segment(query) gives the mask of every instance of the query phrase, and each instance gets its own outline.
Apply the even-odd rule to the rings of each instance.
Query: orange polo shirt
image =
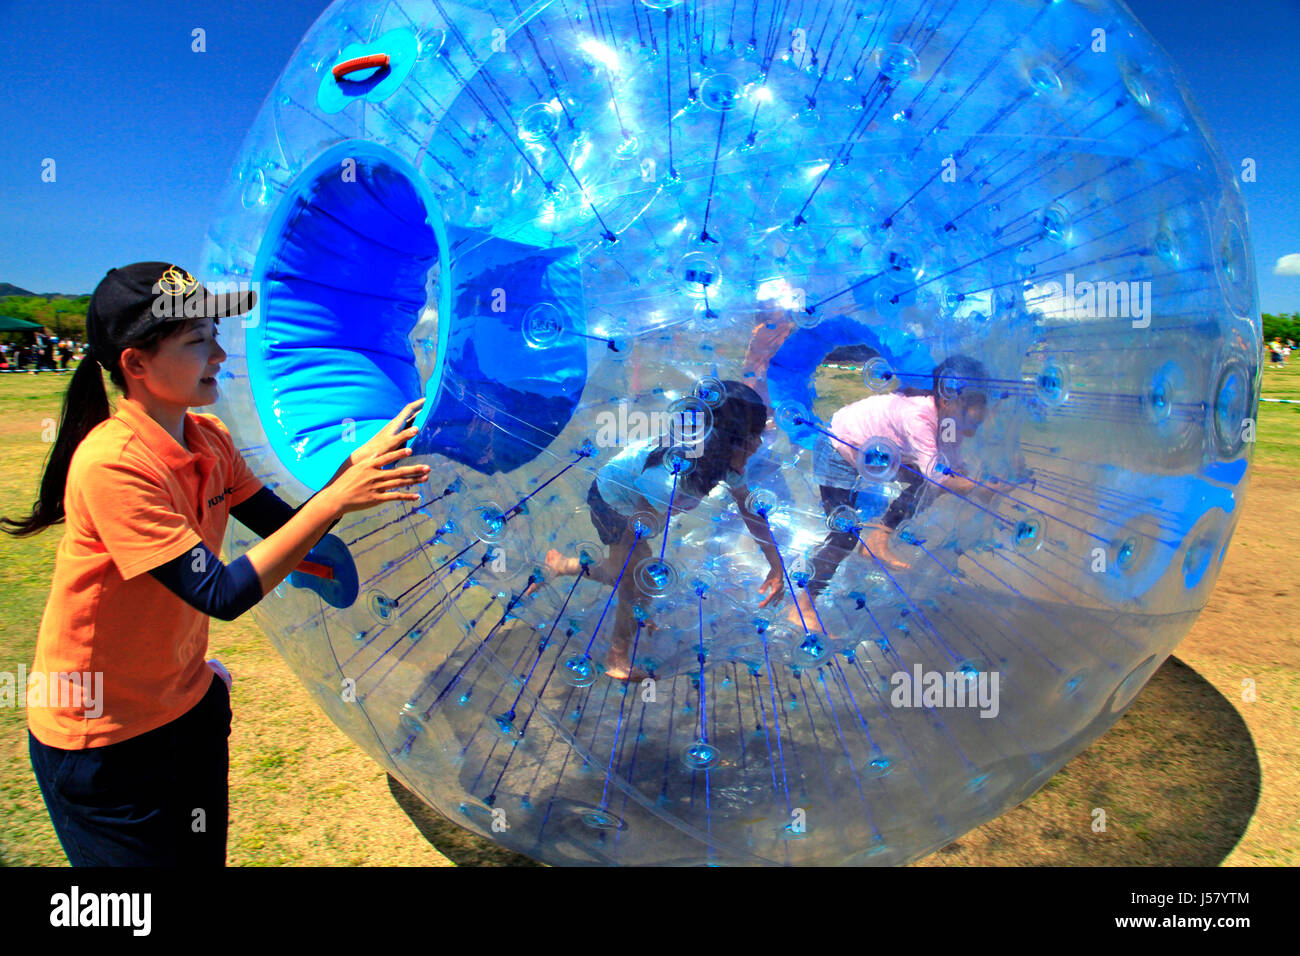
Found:
[[[231,508],[253,496],[263,485],[240,457],[225,426],[216,416],[186,412],[184,431],[188,452],[135,402],[121,398],[114,416],[96,426],[79,444],[71,458],[64,502],[67,524],[57,552],[53,582],[40,627],[32,673],[44,674],[49,697],[42,706],[28,694],[28,724],[33,735],[45,745],[72,750],[102,746],[135,737],[180,717],[198,703],[209,689],[213,673],[206,665],[209,618],[145,573],[195,548],[201,540],[218,555]],[[102,674],[100,701],[87,702],[54,692],[57,673]]]

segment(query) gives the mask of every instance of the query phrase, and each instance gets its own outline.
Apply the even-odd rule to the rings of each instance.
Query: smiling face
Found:
[[[186,320],[181,331],[162,340],[153,354],[134,348],[125,349],[121,355],[120,363],[126,379],[130,397],[145,401],[143,393],[147,393],[154,401],[184,408],[209,405],[217,400],[219,392],[215,377],[227,355],[218,342],[215,319],[205,317]]]

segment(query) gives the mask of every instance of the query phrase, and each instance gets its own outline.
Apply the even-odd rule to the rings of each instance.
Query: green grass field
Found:
[[[1297,681],[1295,624],[1275,624],[1277,647],[1243,661],[1219,657],[1211,611],[1225,589],[1226,571],[1205,618],[1177,654],[1193,667],[1165,665],[1124,720],[1024,804],[926,861],[930,863],[1051,862],[1063,864],[1218,864],[1237,848],[1229,863],[1300,863],[1296,800]],[[479,865],[521,861],[452,826],[390,788],[386,775],[324,718],[247,614],[239,622],[211,622],[211,656],[219,656],[235,674],[229,860],[232,865]],[[15,516],[30,508],[69,375],[0,375],[0,437],[7,463],[0,473],[0,514]],[[63,865],[66,861],[51,828],[28,762],[24,710],[0,707],[0,864]],[[30,664],[62,530],[56,527],[30,540],[0,536],[0,672]],[[1300,472],[1300,405],[1264,404],[1260,411],[1256,465],[1291,482]],[[1282,562],[1294,551],[1286,524],[1244,521],[1233,548],[1247,557],[1273,553]],[[1300,370],[1264,371],[1265,396],[1300,399]],[[850,400],[863,393],[857,372],[826,372],[828,401]],[[1243,672],[1260,679],[1259,708],[1231,704]],[[1091,834],[1089,808],[1107,806],[1115,823],[1103,840]],[[1240,622],[1240,614],[1225,607],[1223,618]]]
[[[1261,402],[1255,461],[1257,465],[1292,467],[1300,466],[1300,372],[1296,372],[1300,362],[1291,362],[1286,369],[1278,370],[1265,369],[1262,397],[1295,401],[1294,405]]]

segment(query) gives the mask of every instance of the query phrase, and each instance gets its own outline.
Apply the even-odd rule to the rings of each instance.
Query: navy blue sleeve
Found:
[[[260,537],[265,539],[278,530],[294,516],[299,509],[295,509],[278,497],[271,489],[264,486],[250,498],[230,510],[231,515]],[[325,532],[331,531],[340,519],[336,519]]]
[[[258,575],[244,554],[227,566],[201,542],[195,548],[150,571],[152,576],[188,604],[208,615],[226,621],[234,620],[260,601],[263,595]],[[270,537],[298,512],[266,486],[230,511],[231,515],[262,538]],[[326,532],[339,523],[337,519]],[[204,571],[194,571],[196,565]]]
[[[258,492],[240,504],[232,508],[230,514],[261,538],[267,538],[285,524],[295,514],[295,510],[276,495],[270,488],[263,486]]]
[[[244,554],[227,566],[201,542],[195,548],[150,571],[151,575],[184,601],[201,612],[224,621],[234,620],[260,601],[263,596],[260,582],[255,570]]]

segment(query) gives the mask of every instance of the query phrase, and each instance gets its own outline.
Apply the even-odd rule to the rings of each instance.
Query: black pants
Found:
[[[598,533],[601,543],[609,547],[621,539],[630,522],[628,517],[620,513],[607,503],[599,491],[597,481],[593,480],[589,489],[587,499],[593,525]]]
[[[827,587],[839,566],[858,544],[858,537],[853,532],[830,530],[813,558],[813,573],[806,589],[814,599]],[[881,520],[885,528],[893,529],[917,512],[922,505],[927,486],[926,480],[911,467],[901,467],[896,479],[904,484],[904,488],[889,506]],[[821,485],[819,490],[823,509],[828,517],[840,507],[852,505],[854,493],[850,488]]]
[[[72,866],[225,866],[228,813],[228,739],[231,722],[230,696],[224,682],[214,674],[212,684],[200,704],[170,723],[119,743],[79,750],[64,750],[44,745],[29,733],[29,750],[36,777],[59,839]]]

